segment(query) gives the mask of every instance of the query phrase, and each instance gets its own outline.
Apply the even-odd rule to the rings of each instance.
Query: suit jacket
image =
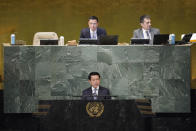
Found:
[[[110,93],[108,89],[103,87],[99,86],[98,95],[98,100],[112,99],[111,98]],[[94,100],[92,94],[92,87],[90,87],[88,88],[84,90],[83,89],[82,95],[82,99],[85,100]]]
[[[90,33],[90,28],[85,28],[83,29],[82,29],[80,34],[80,38],[91,38]],[[97,28],[97,37],[104,36],[108,35],[107,34],[105,30],[106,29],[101,28]]]
[[[149,32],[150,32],[151,37],[150,44],[153,44],[154,35],[156,34],[160,34],[160,30],[156,28],[150,28]],[[133,38],[142,38],[140,39],[144,38],[143,32],[141,28],[139,29],[134,30],[133,34]]]

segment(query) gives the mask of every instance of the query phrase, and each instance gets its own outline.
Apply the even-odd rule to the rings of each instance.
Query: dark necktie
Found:
[[[150,39],[149,33],[150,32],[146,31],[147,39]]]

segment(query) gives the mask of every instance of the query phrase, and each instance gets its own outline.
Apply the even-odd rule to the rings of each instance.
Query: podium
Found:
[[[73,100],[58,100],[56,101],[50,101],[51,106],[48,113],[45,117],[41,124],[41,129],[51,131],[49,130],[53,130],[80,131],[106,131],[110,130],[117,131],[123,130],[124,131],[137,130],[142,131],[146,129],[145,121],[146,119],[140,113],[137,107],[135,100],[115,100],[95,101]],[[94,110],[100,111],[104,111],[99,115],[101,116],[95,116],[89,115],[88,110],[88,109],[92,111],[92,107]],[[103,107],[102,109],[97,107],[100,103]],[[88,108],[90,104],[92,104],[90,108]],[[94,107],[93,107],[92,106],[94,102]]]

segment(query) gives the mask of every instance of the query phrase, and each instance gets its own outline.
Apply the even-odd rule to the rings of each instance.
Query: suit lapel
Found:
[[[99,87],[98,94],[99,97],[101,93],[101,87]]]
[[[92,91],[91,86],[88,90],[89,97],[90,96],[92,96]]]
[[[103,89],[100,85],[98,92],[98,96],[102,96],[103,95],[103,91],[102,93]]]
[[[90,33],[90,28],[88,28],[87,33],[87,38],[91,38]]]
[[[100,35],[100,31],[98,27],[97,29],[97,37],[101,36]]]
[[[144,38],[143,32],[141,28],[139,31],[139,34],[140,38]]]
[[[150,29],[151,40],[152,40],[154,36],[154,31],[153,33],[152,29]]]

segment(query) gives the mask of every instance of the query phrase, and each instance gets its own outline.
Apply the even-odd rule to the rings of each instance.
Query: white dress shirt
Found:
[[[148,37],[146,33],[147,30],[148,32],[148,33],[151,40],[151,35],[149,30],[142,29],[143,33],[144,39],[148,39]]]
[[[93,31],[90,29],[90,33],[91,39],[97,39],[97,30]]]
[[[92,88],[92,94],[96,93],[96,94],[98,97],[99,85],[96,89],[96,92],[94,92],[95,90],[94,91],[95,88],[94,87],[90,87]]]

